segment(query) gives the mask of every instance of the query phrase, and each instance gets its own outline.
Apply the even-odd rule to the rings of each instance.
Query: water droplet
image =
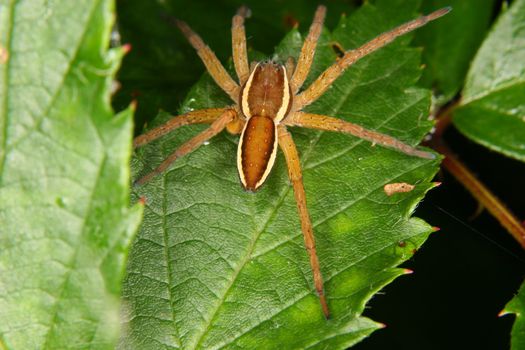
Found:
[[[117,26],[115,25],[112,29],[110,36],[110,43],[112,47],[116,47],[121,45],[121,38],[120,33]]]
[[[203,142],[203,145],[206,146],[210,144],[210,142],[211,141],[207,140]]]

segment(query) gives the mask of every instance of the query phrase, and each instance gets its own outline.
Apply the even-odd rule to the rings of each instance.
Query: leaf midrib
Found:
[[[70,261],[69,268],[64,277],[64,281],[60,284],[60,293],[54,304],[52,314],[52,319],[46,334],[42,349],[48,348],[48,344],[54,331],[57,321],[59,305],[62,299],[73,270],[73,264],[76,260],[81,246],[78,242]],[[48,114],[54,104],[59,93],[71,71],[71,68],[77,59],[80,48],[85,39],[89,26],[86,25],[75,49],[75,54],[71,56],[67,70],[64,72],[62,80],[55,91],[55,93],[49,104],[47,109],[38,122],[41,122]],[[89,205],[87,209],[86,213],[83,217],[82,229],[80,231],[80,237],[84,236],[86,230],[86,226],[90,215],[89,215],[93,208],[93,199],[100,180],[102,171],[108,157],[104,153],[103,156],[99,163],[95,180],[88,201]],[[86,23],[90,23],[92,20],[96,9],[100,6],[101,0],[96,0],[91,8],[89,15],[86,19]],[[95,126],[99,140],[102,140]],[[0,177],[2,174],[3,168],[0,168]]]
[[[499,93],[507,89],[517,86],[525,84],[525,79],[520,79],[523,78],[519,76],[506,82],[499,85],[494,89],[485,91],[487,92],[474,95],[466,99],[462,99],[461,103],[461,107],[463,107],[473,103],[478,102],[482,100],[487,97],[490,97],[491,95]]]

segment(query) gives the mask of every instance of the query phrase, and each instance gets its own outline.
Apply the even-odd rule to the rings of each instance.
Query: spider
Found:
[[[323,280],[316,251],[312,226],[307,207],[298,152],[287,127],[292,126],[347,133],[383,146],[392,148],[409,155],[431,159],[435,158],[434,154],[410,146],[390,136],[366,129],[358,125],[332,117],[304,112],[303,108],[317,100],[346,69],[361,58],[386,45],[398,37],[414,30],[448,13],[451,8],[444,8],[408,22],[380,35],[356,49],[346,51],[342,57],[329,67],[306,89],[300,90],[310,70],[327,9],[323,6],[318,6],[296,64],[291,57],[283,64],[272,61],[248,62],[244,21],[249,15],[249,8],[242,6],[232,20],[232,36],[233,60],[238,82],[233,79],[210,48],[203,41],[185,22],[177,19],[175,23],[197,52],[216,84],[229,95],[234,104],[226,107],[196,110],[174,117],[164,124],[136,137],[133,142],[134,148],[142,146],[184,125],[203,123],[211,124],[208,128],[184,143],[170,155],[153,171],[137,180],[135,184],[140,185],[166,170],[175,160],[194,150],[209,139],[225,129],[232,134],[240,134],[237,155],[237,165],[240,182],[246,191],[256,192],[267,178],[274,164],[278,146],[283,151],[295,197],[306,249],[308,253],[315,287],[324,316],[328,319],[330,314],[324,291]]]

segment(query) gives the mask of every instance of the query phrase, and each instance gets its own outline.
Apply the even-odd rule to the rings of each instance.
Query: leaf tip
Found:
[[[432,228],[432,232],[437,232],[441,230],[441,228],[437,226],[433,226]]]
[[[406,275],[413,274],[414,272],[413,270],[406,268],[404,269],[403,270],[403,274]]]
[[[122,50],[124,54],[128,54],[131,50],[132,49],[132,45],[129,43],[125,43],[127,44],[122,45]]]
[[[111,96],[113,96],[120,90],[122,86],[120,82],[116,80],[112,80],[110,89]]]
[[[130,107],[133,112],[135,112],[137,108],[138,102],[136,99],[133,99],[130,103]]]
[[[506,316],[507,315],[512,313],[508,311],[509,310],[504,309],[500,311],[497,316],[500,317]]]

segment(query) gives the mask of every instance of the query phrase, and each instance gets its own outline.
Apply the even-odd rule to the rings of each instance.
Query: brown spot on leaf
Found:
[[[392,183],[390,184],[386,184],[384,187],[384,191],[388,197],[396,193],[400,193],[409,192],[413,190],[415,186],[407,183]]]

